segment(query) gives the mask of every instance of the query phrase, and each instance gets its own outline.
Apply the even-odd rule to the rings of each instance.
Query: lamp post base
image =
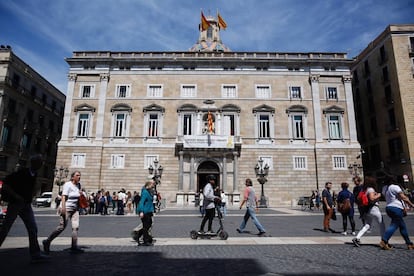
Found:
[[[262,195],[259,202],[259,206],[257,207],[262,208],[267,208],[268,206],[267,207],[267,202],[265,196]]]

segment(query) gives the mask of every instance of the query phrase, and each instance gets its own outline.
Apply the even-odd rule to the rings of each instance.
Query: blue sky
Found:
[[[95,50],[122,51],[186,51],[197,41],[201,10],[207,15],[215,15],[218,10],[229,27],[221,33],[222,42],[234,51],[317,52],[347,52],[349,57],[354,57],[362,50],[390,24],[414,24],[414,1],[410,0],[69,0],[0,0],[0,44],[9,45],[17,55],[64,93],[66,94],[68,66],[64,59],[72,56],[72,51]]]

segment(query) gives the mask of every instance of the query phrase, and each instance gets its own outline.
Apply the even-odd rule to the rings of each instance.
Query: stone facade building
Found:
[[[65,95],[61,92],[21,59],[14,54],[10,46],[0,45],[0,108],[1,130],[0,143],[0,179],[15,170],[19,166],[27,166],[31,154],[42,153],[44,160],[44,164],[39,173],[38,181],[42,191],[50,191],[52,188],[57,151],[57,144],[61,135],[65,99]]]
[[[81,171],[83,187],[92,192],[102,188],[113,192],[122,188],[139,192],[148,174],[148,167],[153,166],[156,159],[163,168],[162,180],[157,189],[169,205],[182,205],[193,204],[195,192],[202,188],[207,174],[215,174],[221,187],[228,195],[231,202],[238,203],[246,178],[256,178],[254,169],[260,157],[269,168],[268,181],[263,186],[269,206],[287,206],[303,195],[310,195],[312,190],[322,189],[326,181],[333,181],[335,190],[340,190],[340,182],[352,180],[347,167],[361,151],[356,132],[350,68],[353,61],[341,53],[232,52],[220,39],[220,29],[215,18],[207,17],[210,24],[208,30],[200,30],[199,41],[188,51],[164,52],[142,52],[76,51],[67,61],[70,67],[62,136],[59,146],[57,164]],[[260,196],[260,186],[255,180],[256,190]]]
[[[380,177],[389,174],[397,175],[402,182],[405,174],[405,181],[412,185],[414,157],[414,126],[409,119],[414,118],[414,24],[409,25],[390,25],[358,55],[352,67],[353,77],[353,88],[355,103],[358,137],[364,151],[363,157],[364,173]]]

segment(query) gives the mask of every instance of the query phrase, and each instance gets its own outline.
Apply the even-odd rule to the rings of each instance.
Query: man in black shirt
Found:
[[[2,188],[2,199],[8,202],[8,206],[6,216],[3,225],[0,230],[0,248],[3,243],[7,235],[17,216],[20,216],[24,223],[28,232],[29,238],[29,250],[33,262],[41,261],[47,259],[48,257],[42,254],[39,246],[37,232],[38,232],[33,210],[31,206],[32,199],[36,192],[36,179],[37,171],[42,165],[42,156],[40,154],[30,157],[30,168],[23,168],[7,176],[4,181]]]

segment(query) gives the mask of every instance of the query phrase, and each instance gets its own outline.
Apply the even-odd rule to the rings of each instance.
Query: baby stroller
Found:
[[[228,236],[229,236],[227,232],[224,230],[223,221],[223,216],[220,209],[220,202],[214,204],[217,212],[217,215],[219,223],[219,229],[214,233],[198,233],[198,231],[194,230],[193,229],[190,233],[191,238],[194,239],[200,238],[203,239],[209,239],[212,237],[218,237],[222,240],[227,240]]]

